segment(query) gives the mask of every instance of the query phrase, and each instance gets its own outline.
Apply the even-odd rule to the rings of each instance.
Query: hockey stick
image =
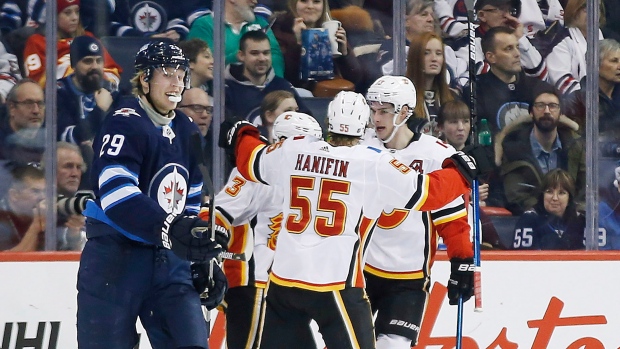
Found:
[[[471,136],[474,147],[478,143],[476,128],[477,124],[476,97],[476,45],[475,26],[476,18],[474,6],[474,0],[468,0],[466,3],[468,14],[469,54],[469,67],[470,89]],[[482,311],[481,274],[481,265],[480,250],[481,234],[479,222],[479,214],[480,210],[479,201],[479,183],[478,179],[474,179],[472,186],[473,222],[474,236],[474,289],[475,305],[474,309],[477,313]]]
[[[457,311],[457,320],[456,341],[456,349],[461,349],[462,347],[462,335],[463,313],[463,297],[459,296],[458,300]]]
[[[212,234],[211,238],[214,239],[215,225],[215,214],[214,197],[215,195],[213,183],[206,167],[206,160],[204,152],[202,148],[201,135],[197,132],[192,135],[190,141],[192,150],[196,156],[198,167],[203,177],[203,195],[207,196],[207,193],[211,195],[209,202],[209,219]],[[226,259],[240,261],[247,261],[244,253],[235,253],[222,251],[217,259]]]

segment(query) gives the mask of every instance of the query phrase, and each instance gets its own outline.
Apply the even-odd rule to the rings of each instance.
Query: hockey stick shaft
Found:
[[[209,203],[209,223],[211,230],[211,239],[215,241],[215,217],[214,198],[215,194],[214,190],[213,183],[206,167],[206,160],[204,152],[202,148],[202,141],[200,132],[193,133],[190,140],[191,144],[191,148],[197,161],[197,164],[203,178],[203,195],[206,194],[204,188],[206,185],[206,190],[210,196]],[[208,282],[211,283],[213,279],[214,260],[212,259],[209,263],[209,271]],[[210,311],[203,308],[203,314],[208,324],[211,319]]]
[[[473,1],[467,1],[468,17],[469,53],[470,105],[471,123],[471,132],[472,142],[475,147],[478,143],[478,139],[476,130],[477,126],[476,95],[477,94],[476,77],[476,59],[475,10]],[[479,199],[479,182],[476,178],[472,184],[473,225],[474,265],[475,265],[474,274],[474,293],[475,305],[474,310],[478,312],[482,311],[481,263],[480,252],[481,233],[479,221],[479,214],[480,210]]]
[[[456,339],[456,349],[461,349],[462,347],[462,339],[463,317],[463,297],[459,296],[458,300],[457,311],[457,318]]]

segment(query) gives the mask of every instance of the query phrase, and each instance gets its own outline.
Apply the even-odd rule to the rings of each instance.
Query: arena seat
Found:
[[[514,231],[515,225],[520,217],[521,216],[509,216],[496,215],[492,216],[489,216],[490,219],[497,232],[499,238],[502,244],[509,249],[512,249],[514,237]]]
[[[130,81],[135,72],[134,67],[135,57],[139,49],[144,45],[152,41],[170,41],[167,39],[154,39],[146,37],[119,37],[107,36],[100,39],[102,43],[116,62],[124,70],[121,74],[121,79],[119,89],[123,94],[127,94],[131,93],[131,88]]]
[[[333,98],[321,97],[302,97],[303,102],[310,111],[312,115],[319,123],[324,130],[326,130],[326,122],[327,112],[328,106],[332,99]]]

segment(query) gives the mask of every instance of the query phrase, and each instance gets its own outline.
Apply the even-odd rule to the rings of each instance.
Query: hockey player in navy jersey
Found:
[[[159,42],[146,44],[137,54],[135,62],[136,74],[132,80],[134,96],[119,102],[117,109],[110,112],[93,144],[95,158],[92,167],[92,179],[96,200],[88,203],[84,214],[87,218],[87,241],[81,257],[77,286],[78,291],[77,334],[79,348],[132,348],[140,341],[135,328],[138,317],[146,330],[152,348],[207,349],[208,328],[203,317],[199,295],[204,289],[196,289],[193,283],[205,285],[204,280],[193,280],[189,262],[205,263],[217,256],[228,241],[227,229],[217,229],[213,239],[207,222],[197,217],[201,202],[202,176],[198,169],[198,159],[190,153],[190,135],[200,131],[184,113],[175,110],[184,90],[189,87],[189,63],[179,48],[172,44]],[[214,266],[216,275],[222,274],[218,267]]]

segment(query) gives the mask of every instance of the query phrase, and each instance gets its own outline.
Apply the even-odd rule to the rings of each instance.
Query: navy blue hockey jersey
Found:
[[[190,152],[190,135],[199,131],[196,125],[182,112],[177,111],[174,119],[167,126],[156,126],[140,105],[137,98],[128,98],[120,102],[115,110],[109,114],[94,142],[93,147],[95,157],[93,162],[91,182],[97,199],[87,205],[84,215],[105,223],[132,240],[161,245],[158,228],[169,213],[182,214],[197,214],[201,202],[202,176],[198,169],[196,159]]]

